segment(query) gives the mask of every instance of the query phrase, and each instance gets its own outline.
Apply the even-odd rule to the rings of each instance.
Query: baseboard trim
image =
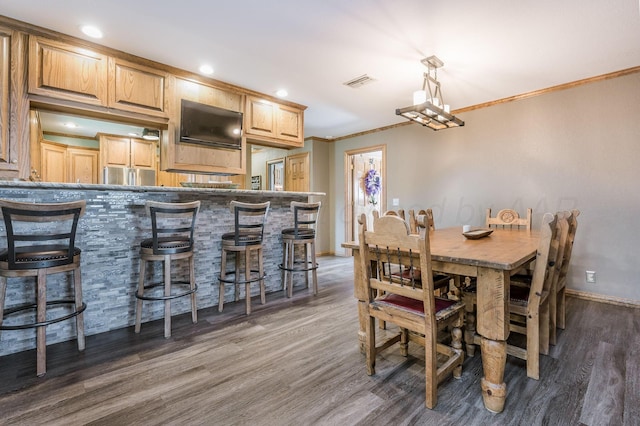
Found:
[[[569,289],[566,289],[566,295],[568,296],[577,298],[587,300],[610,304],[620,306],[635,308],[640,308],[640,301],[634,300],[599,294]]]

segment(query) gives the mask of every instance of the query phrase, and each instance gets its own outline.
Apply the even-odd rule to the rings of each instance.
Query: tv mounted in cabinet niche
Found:
[[[180,142],[219,148],[234,149],[240,150],[242,145],[242,131],[243,113],[208,105],[182,99],[181,103]]]

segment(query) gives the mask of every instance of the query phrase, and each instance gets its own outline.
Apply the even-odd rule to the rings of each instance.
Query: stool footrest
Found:
[[[261,276],[259,275],[255,276],[252,274],[258,274],[261,272],[258,270],[250,270],[252,275],[250,279],[246,279],[241,281],[236,281],[235,276],[235,271],[230,271],[224,274],[228,276],[230,275],[235,277],[228,279],[226,278],[219,278],[219,281],[228,284],[244,284],[256,282],[263,280],[266,276],[266,273]]]
[[[303,261],[297,260],[299,261],[294,261],[294,267],[292,268],[287,268],[282,264],[278,265],[279,269],[291,272],[304,272],[316,270],[318,267],[318,262],[314,263],[311,261]],[[297,267],[295,266],[296,264],[301,265],[310,265],[305,268],[301,267]]]
[[[136,298],[138,299],[152,301],[165,300],[169,300],[178,298],[190,295],[197,292],[198,288],[197,283],[192,290],[190,287],[189,290],[184,292],[167,296],[152,296],[138,295],[136,292]],[[143,286],[145,290],[157,287],[164,286],[164,282],[158,282]],[[170,285],[190,285],[190,282],[186,281],[172,281]]]
[[[68,314],[45,321],[40,322],[16,325],[4,325],[0,326],[0,330],[18,330],[30,328],[44,327],[54,323],[60,322],[74,317],[83,312],[87,307],[86,303],[83,303],[79,310],[74,310]],[[33,310],[37,309],[37,304],[25,304],[8,309],[4,311],[3,318],[12,314],[28,310]],[[53,300],[45,302],[47,306],[58,305],[75,305],[75,301],[71,299],[64,299],[60,300]]]

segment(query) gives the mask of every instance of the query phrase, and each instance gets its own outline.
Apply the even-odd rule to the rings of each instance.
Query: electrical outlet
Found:
[[[392,205],[394,206],[398,206],[400,205],[399,200],[398,198],[393,198],[392,201]]]
[[[586,271],[586,282],[589,283],[596,283],[596,272],[594,271]]]

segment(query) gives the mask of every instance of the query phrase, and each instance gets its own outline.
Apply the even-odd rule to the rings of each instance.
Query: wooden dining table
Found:
[[[429,234],[433,271],[477,278],[477,322],[476,333],[481,336],[480,344],[484,376],[481,381],[482,396],[485,407],[492,412],[503,412],[507,389],[504,379],[507,351],[506,341],[509,335],[509,302],[510,276],[526,265],[535,258],[539,237],[539,231],[496,229],[488,236],[477,239],[468,239],[462,235],[462,227],[431,230]],[[352,250],[354,265],[354,295],[358,300],[360,348],[364,351],[368,299],[366,283],[360,269],[359,243],[352,241],[343,243],[342,247]]]

